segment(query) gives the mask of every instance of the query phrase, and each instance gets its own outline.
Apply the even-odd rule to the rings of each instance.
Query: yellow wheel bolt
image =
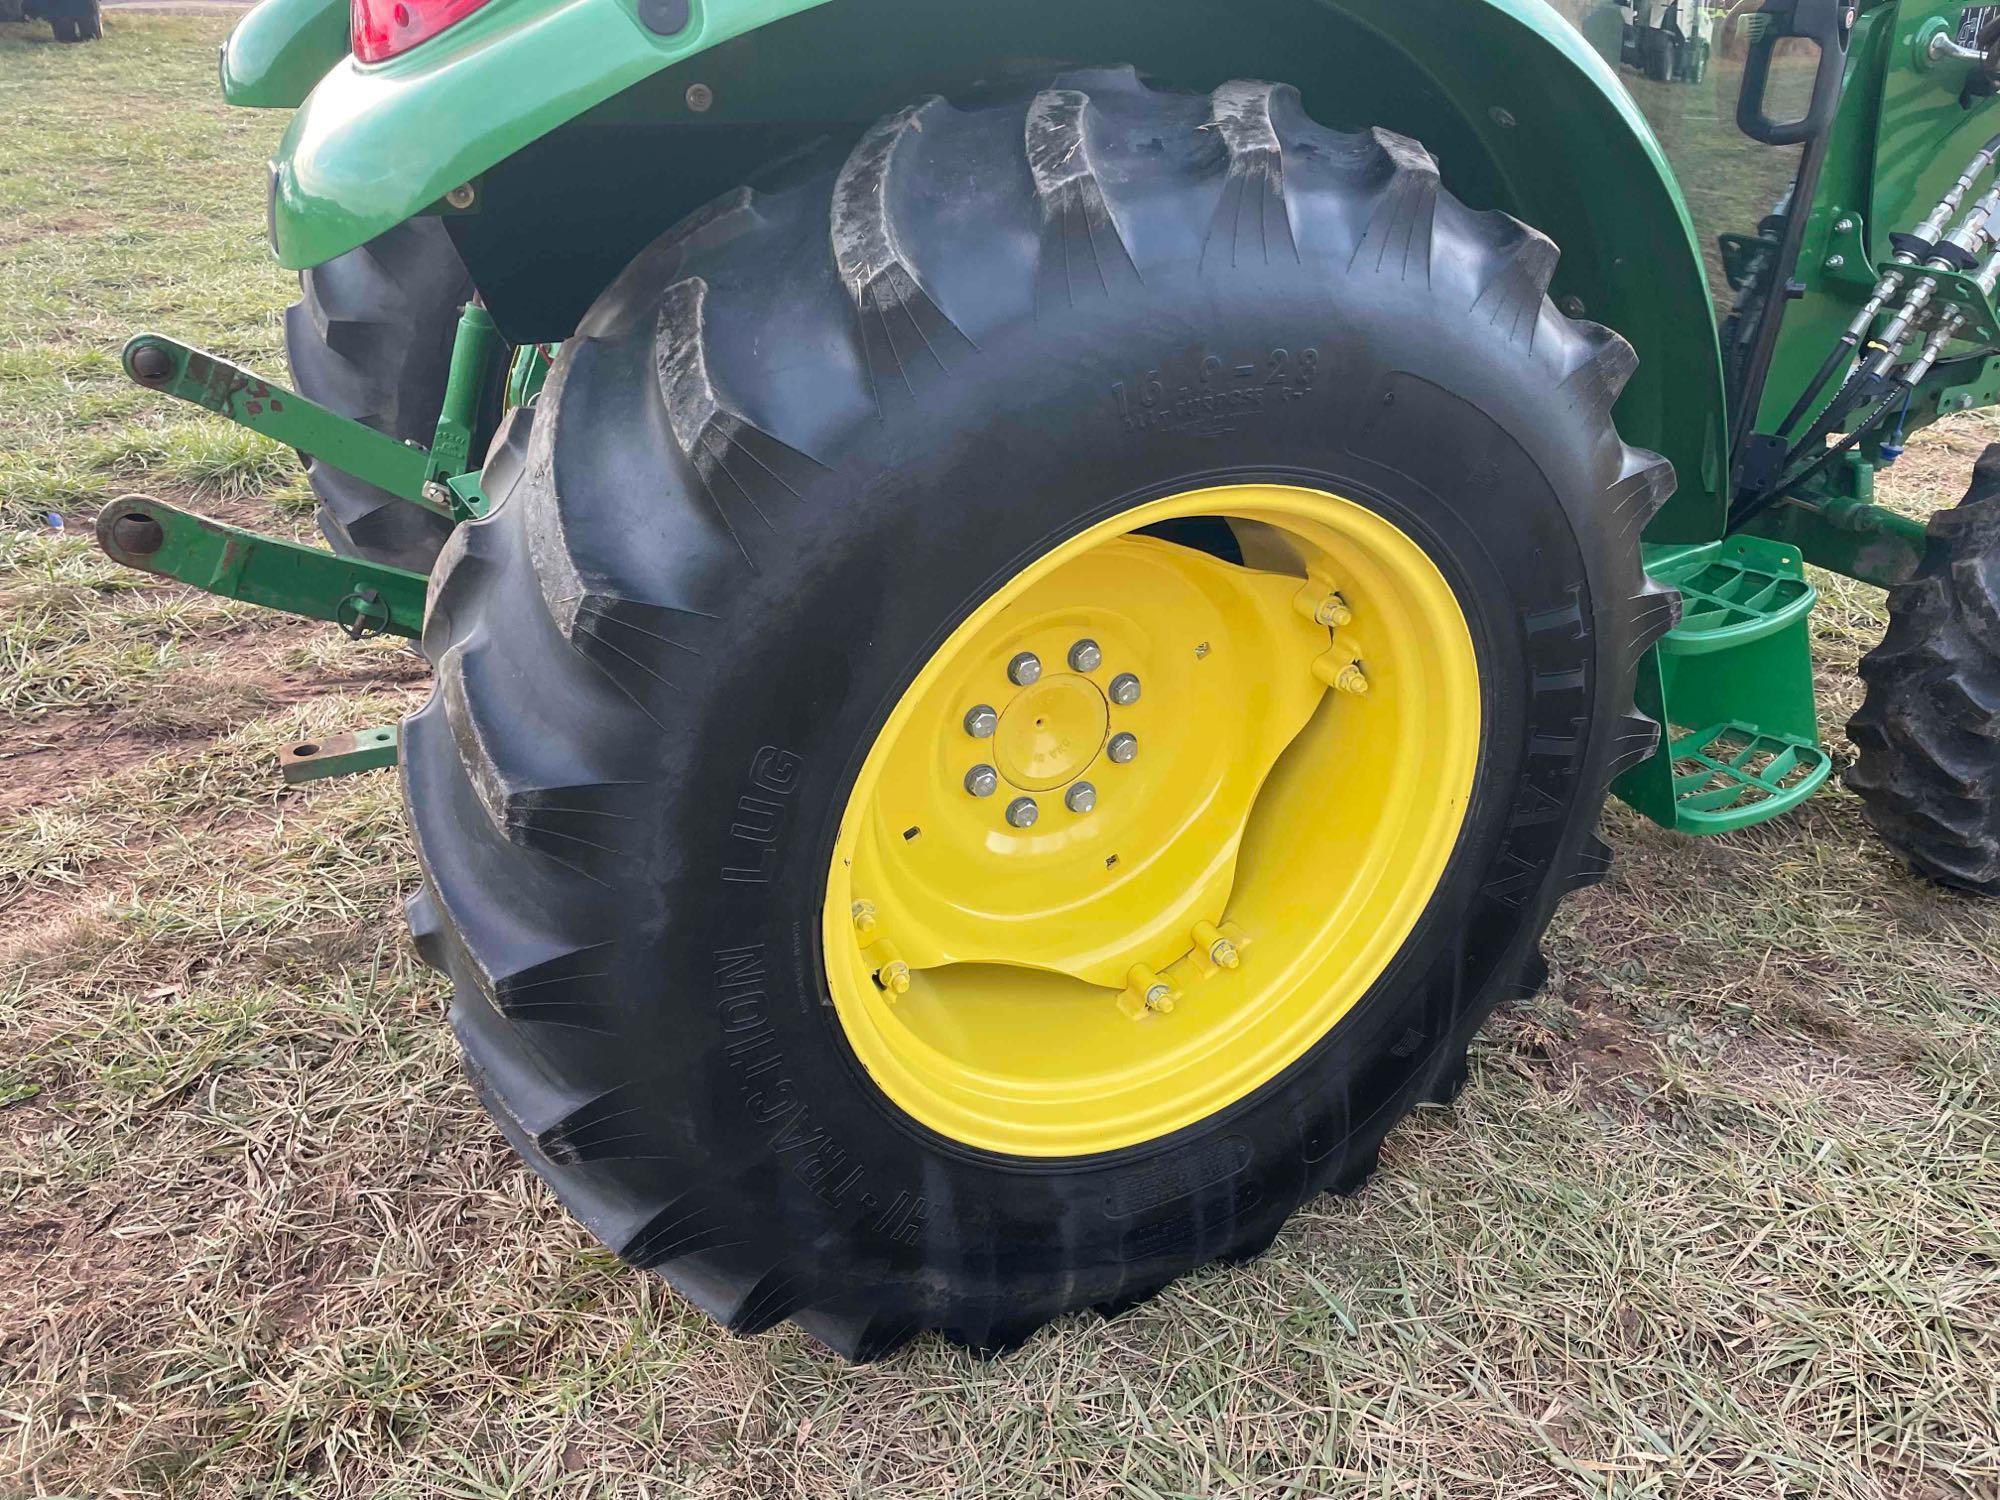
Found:
[[[892,997],[898,997],[908,993],[911,987],[911,971],[906,961],[895,960],[878,971],[878,979],[884,991]]]
[[[871,902],[861,900],[853,903],[851,913],[855,931],[865,947],[877,930],[878,924],[875,908]]]
[[[1354,614],[1339,591],[1327,589],[1323,584],[1309,581],[1294,598],[1294,607],[1298,612],[1318,625],[1329,628],[1338,628],[1351,623]]]
[[[1209,961],[1220,969],[1235,969],[1240,965],[1241,957],[1236,945],[1212,923],[1200,922],[1193,929],[1194,945],[1198,951],[1205,953]]]
[[[1344,657],[1334,652],[1328,652],[1315,660],[1312,666],[1313,673],[1320,680],[1342,692],[1359,695],[1366,694],[1370,687],[1369,681],[1360,663],[1351,657]]]
[[[1155,972],[1143,965],[1134,965],[1128,972],[1128,984],[1131,993],[1140,999],[1146,1011],[1163,1014],[1170,1013],[1174,1008],[1174,992],[1171,986]]]

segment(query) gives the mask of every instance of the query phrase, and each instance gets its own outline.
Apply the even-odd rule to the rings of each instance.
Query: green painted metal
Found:
[[[1663,826],[1690,834],[1722,834],[1774,818],[1811,796],[1828,778],[1832,764],[1819,743],[1811,659],[1810,615],[1817,598],[1798,550],[1763,538],[1739,536],[1700,546],[1646,549],[1651,576],[1682,591],[1683,620],[1640,665],[1637,706],[1663,725],[1667,751],[1626,772],[1613,787],[1618,797]]]
[[[454,509],[461,519],[474,519],[484,516],[490,508],[490,501],[484,492],[481,471],[473,470],[446,480],[447,487],[453,497]]]
[[[297,108],[321,79],[348,54],[349,0],[261,0],[235,26],[222,49],[220,67],[223,98],[232,105],[261,108]]]
[[[492,317],[476,299],[463,308],[457,329],[440,415],[430,453],[432,475],[455,476],[474,468],[473,445],[483,399],[491,383],[494,361],[501,356],[502,342]]]
[[[426,492],[434,470],[431,455],[420,446],[407,445],[319,405],[240,366],[157,333],[144,332],[127,341],[122,358],[127,375],[141,385],[190,402],[360,478],[412,504],[449,516],[451,509]]]
[[[386,634],[414,638],[421,634],[428,581],[424,575],[262,535],[193,514],[157,500],[131,496],[108,504],[97,518],[96,533],[101,547],[116,562],[214,594],[301,616],[334,622],[354,638]]]
[[[324,740],[303,742],[289,747],[279,755],[282,780],[293,785],[380,769],[392,768],[398,764],[399,732],[393,725],[340,734]]]
[[[272,229],[278,257],[286,267],[303,268],[328,260],[444,199],[446,194],[558,126],[672,63],[825,0],[700,0],[681,33],[660,37],[638,21],[633,0],[493,0],[457,25],[399,57],[372,66],[347,56],[322,79],[295,117],[274,162]]]
[[[552,345],[529,343],[517,350],[510,366],[505,397],[507,407],[525,406],[537,397],[545,381],[554,356]]]
[[[1879,453],[1855,451],[1831,468],[1810,496],[1787,497],[1755,520],[1748,531],[1797,549],[1807,563],[1887,589],[1908,580],[1922,560],[1928,544],[1925,524],[1873,503]]]
[[[1794,283],[1756,423],[1757,431],[1774,431],[1869,294],[1878,268],[1892,259],[1891,235],[1909,230],[1929,213],[1979,147],[2000,129],[2000,100],[1982,99],[1960,104],[1970,65],[1955,62],[1929,63],[1925,43],[1942,30],[1956,33],[1967,6],[1960,0],[1879,0],[1864,10],[1855,30],[1843,102],[1813,201]],[[1957,353],[1992,352],[2000,338],[2000,310],[1964,276],[1941,275],[1944,299],[1968,313],[1967,340]],[[1913,431],[1936,417],[1937,408],[1918,405],[1906,427]]]

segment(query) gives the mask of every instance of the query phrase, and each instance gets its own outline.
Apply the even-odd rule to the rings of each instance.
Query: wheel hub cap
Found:
[[[999,770],[1009,784],[1029,793],[1060,788],[1077,778],[1093,763],[1108,738],[1109,708],[1104,696],[1090,679],[1072,674],[1048,678],[1023,691],[1003,712],[994,746]]]

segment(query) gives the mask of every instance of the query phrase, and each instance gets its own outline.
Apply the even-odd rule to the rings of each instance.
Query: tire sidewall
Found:
[[[1347,1179],[1414,1094],[1428,1087],[1522,965],[1602,797],[1602,747],[1623,683],[1602,615],[1622,584],[1620,549],[1599,512],[1618,447],[1514,347],[1476,338],[1422,289],[1378,281],[1341,297],[1298,266],[1176,279],[990,340],[966,363],[908,392],[882,391],[879,418],[820,438],[824,481],[801,499],[795,534],[738,598],[746,645],[688,717],[704,729],[673,757],[658,867],[674,877],[644,893],[659,1002],[635,1044],[689,1060],[662,1083],[688,1102],[696,1138],[729,1142],[730,1198],[798,1244],[846,1243],[838,1260],[857,1273],[916,1276],[943,1257],[991,1257],[984,1281],[1035,1290],[1057,1273],[1122,1286],[1145,1268],[1223,1252],[1265,1214],[1282,1215],[1309,1188]],[[1005,580],[1076,532],[1161,494],[1257,479],[1322,488],[1370,506],[1422,543],[1456,588],[1475,635],[1486,695],[1478,790],[1451,864],[1417,931],[1356,1009],[1286,1072],[1210,1119],[1151,1143],[1096,1157],[1049,1161],[1002,1157],[940,1138],[895,1107],[860,1068],[828,997],[819,921],[839,818],[867,750],[898,698],[949,633]],[[1199,389],[1207,361],[1267,371],[1275,351],[1318,351],[1316,380],[1220,412]],[[1129,395],[1156,375],[1168,413],[1134,420]]]

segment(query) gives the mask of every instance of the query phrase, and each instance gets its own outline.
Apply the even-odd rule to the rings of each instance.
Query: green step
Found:
[[[1808,798],[1828,780],[1832,762],[1819,745],[1809,620],[1818,597],[1795,547],[1752,536],[1734,536],[1710,544],[1646,548],[1647,572],[1681,593],[1683,618],[1642,662],[1636,686],[1637,707],[1664,726],[1664,753],[1626,772],[1613,787],[1618,796],[1653,820],[1683,833],[1716,836],[1779,816]]]
[[[1722,833],[1781,814],[1812,796],[1827,781],[1833,765],[1829,756],[1816,744],[1789,736],[1766,734],[1741,724],[1725,723],[1673,739],[1671,766],[1676,821],[1686,832]]]
[[[1760,552],[1732,552],[1727,556],[1664,567],[1654,576],[1678,589],[1683,597],[1683,618],[1665,640],[1662,649],[1674,655],[1702,655],[1733,649],[1775,634],[1809,615],[1818,597],[1815,587],[1803,577],[1791,576],[1777,561]]]

